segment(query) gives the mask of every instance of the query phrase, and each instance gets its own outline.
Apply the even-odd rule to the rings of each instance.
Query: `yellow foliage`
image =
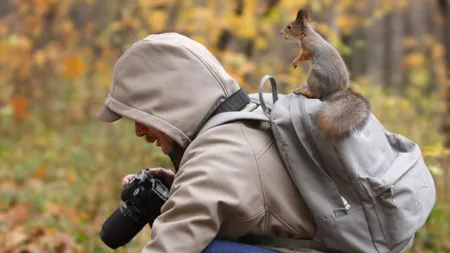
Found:
[[[283,11],[284,12],[290,12],[289,14],[293,20],[294,17],[295,19],[295,15],[298,10],[299,9],[305,6],[310,1],[306,0],[284,0],[280,2],[280,7]]]
[[[357,28],[360,24],[360,21],[358,17],[354,16],[347,15],[343,15],[336,18],[336,21],[335,21],[337,25],[342,31],[346,33],[350,33],[353,29]]]
[[[404,45],[406,49],[410,49],[416,47],[417,45],[417,38],[411,37],[406,37],[403,42]]]
[[[382,11],[389,11],[394,7],[394,3],[393,2],[395,1],[389,0],[383,0],[381,3],[382,6],[380,7],[384,10]]]
[[[51,4],[52,4],[56,1],[54,0],[34,0],[34,9],[37,13],[38,14],[42,14],[48,11],[49,8]]]
[[[402,64],[403,68],[411,68],[424,66],[425,62],[425,57],[422,53],[418,52],[413,52],[415,53],[411,53],[405,57]]]
[[[8,32],[8,28],[7,24],[3,23],[0,23],[0,35],[2,36],[6,36],[6,35]]]
[[[66,177],[67,182],[69,182],[71,184],[75,184],[77,182],[78,178],[78,177],[75,172],[71,171],[70,170],[67,174],[67,179]]]
[[[207,40],[204,36],[198,35],[192,35],[191,38],[206,46],[208,44]]]
[[[337,33],[332,30],[330,26],[324,23],[315,23],[314,26],[315,28],[318,32],[327,36],[326,38],[330,43],[331,44],[335,46],[340,42],[340,39]]]
[[[279,29],[294,19],[299,8],[308,7],[312,15],[314,27],[343,54],[350,53],[350,68],[360,61],[353,59],[351,49],[364,54],[370,52],[373,41],[367,41],[365,36],[370,32],[364,25],[381,25],[385,14],[410,6],[412,2],[407,0],[383,0],[371,2],[348,0],[282,0],[264,17],[268,1],[244,0],[242,13],[236,14],[238,1],[151,0],[119,1],[93,0],[8,0],[15,8],[0,20],[0,128],[1,132],[0,155],[0,176],[8,175],[0,180],[1,205],[13,211],[0,213],[0,223],[10,220],[35,228],[41,224],[43,233],[36,242],[24,245],[23,251],[44,252],[61,251],[57,243],[68,245],[66,249],[75,253],[91,251],[106,252],[102,243],[94,239],[93,231],[99,228],[107,212],[117,205],[120,180],[124,173],[133,173],[135,169],[152,164],[170,166],[170,160],[153,149],[146,150],[130,141],[122,141],[120,149],[115,149],[118,140],[134,138],[132,126],[126,120],[107,128],[93,120],[110,86],[115,63],[130,44],[152,33],[171,31],[183,33],[204,44],[221,62],[230,75],[249,92],[256,92],[259,79],[266,74],[275,75],[283,92],[288,92],[306,82],[308,65],[293,70],[291,60],[298,55],[298,46],[279,37]],[[432,33],[403,39],[403,50],[409,54],[402,58],[403,73],[397,74],[407,77],[398,96],[387,91],[384,86],[374,85],[364,76],[354,82],[353,88],[370,99],[373,112],[389,129],[411,137],[424,145],[424,155],[431,163],[434,176],[447,175],[448,167],[435,162],[448,159],[450,152],[443,147],[442,134],[435,128],[444,114],[449,94],[442,92],[437,96],[437,91],[447,90],[450,85],[445,62],[445,49]],[[7,238],[23,242],[33,237],[19,225],[0,232],[0,246]],[[136,244],[145,243],[149,236],[141,232]],[[73,243],[62,230],[76,238],[77,248],[71,247]],[[52,250],[30,250],[39,243]],[[353,45],[345,45],[342,40],[348,36]],[[10,198],[20,203],[16,208],[10,205]],[[34,208],[19,205],[22,202],[31,203]],[[224,43],[225,50],[218,47],[219,43]],[[333,21],[329,12],[337,15]],[[127,250],[136,251],[131,244]],[[432,31],[438,31],[441,27],[435,26]],[[363,59],[366,68],[369,59]],[[78,148],[70,148],[75,142]],[[117,189],[112,183],[118,181]]]
[[[256,37],[255,41],[256,47],[259,50],[264,50],[268,48],[269,44],[267,40],[267,39],[260,37]]]
[[[18,6],[17,5],[18,10],[18,14],[19,13],[23,15],[29,12],[30,9],[32,9],[31,2],[32,1],[27,2],[23,1],[15,1]]]
[[[124,24],[120,21],[113,21],[109,26],[109,28],[110,32],[114,32],[122,30],[124,28]]]
[[[336,6],[336,10],[340,12],[344,12],[355,5],[356,3],[355,1],[349,0],[340,0],[342,1],[338,1]]]
[[[59,31],[64,34],[70,34],[74,32],[74,23],[69,20],[64,20],[59,26]]]
[[[245,38],[249,39],[255,37],[257,32],[254,18],[252,16],[248,15],[246,16],[244,16],[244,18],[240,20],[240,24],[236,32],[237,35],[243,38]]]
[[[148,19],[148,24],[151,28],[153,32],[157,33],[162,32],[165,28],[167,24],[167,16],[165,12],[166,11],[152,11],[149,16]]]
[[[140,7],[148,8],[152,8],[156,6],[167,4],[173,4],[174,0],[138,0],[138,3]]]
[[[403,8],[407,8],[410,2],[410,0],[396,0],[395,3],[396,3],[398,8],[403,9]]]
[[[47,59],[47,57],[44,51],[43,50],[39,50],[35,52],[33,56],[34,60],[34,64],[35,63],[37,67],[42,67],[45,63]]]
[[[444,46],[439,44],[437,44],[432,47],[432,56],[433,60],[440,60],[444,58],[445,56],[446,50]]]
[[[72,55],[71,56],[65,57],[63,60],[62,64],[61,75],[66,79],[72,80],[76,78],[81,76],[85,71],[86,70],[86,66],[80,56]]]
[[[425,157],[432,158],[438,158],[448,156],[450,155],[450,150],[442,145],[442,143],[434,143],[436,144],[426,146],[423,152],[423,154]]]

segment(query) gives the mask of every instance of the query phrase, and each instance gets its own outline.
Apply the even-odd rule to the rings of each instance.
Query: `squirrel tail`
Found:
[[[336,139],[344,138],[356,130],[361,130],[366,124],[370,115],[370,104],[366,98],[350,89],[351,88],[337,91],[324,99],[325,102],[323,108],[318,112],[317,119],[318,126],[322,133],[324,133],[327,138]]]

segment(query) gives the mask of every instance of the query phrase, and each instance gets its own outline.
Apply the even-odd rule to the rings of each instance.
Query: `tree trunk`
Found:
[[[384,81],[382,77],[383,77],[384,63],[383,59],[385,47],[383,37],[383,31],[384,27],[382,24],[380,19],[376,19],[366,28],[365,35],[367,46],[367,52],[365,61],[367,65],[367,73],[371,81],[378,85]],[[380,0],[373,0],[371,1],[367,1],[367,15],[373,16],[375,8],[380,4]]]
[[[383,83],[386,90],[394,90],[400,92],[399,86],[403,83],[403,79],[401,67],[401,63],[403,55],[403,41],[404,37],[402,25],[402,21],[401,10],[395,2],[393,10],[386,16],[384,21],[385,26],[384,33],[385,46],[384,63],[384,68]]]
[[[0,18],[1,18],[6,15],[10,13],[12,11],[13,7],[10,2],[9,0],[1,0],[0,3]]]
[[[442,31],[443,43],[445,47],[446,55],[445,55],[447,83],[450,79],[450,70],[449,72],[450,64],[450,9],[449,11],[450,6],[449,1],[445,0],[438,0],[438,5],[440,12],[442,23]],[[445,147],[450,148],[450,92],[450,88],[447,84],[446,92],[445,100],[446,106],[446,112],[444,116],[442,129],[445,137],[444,143]]]

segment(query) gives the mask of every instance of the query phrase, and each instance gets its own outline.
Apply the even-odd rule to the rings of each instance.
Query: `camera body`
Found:
[[[128,183],[121,193],[121,198],[123,202],[105,221],[99,234],[102,241],[110,248],[115,249],[126,244],[134,238],[142,229],[147,224],[152,226],[155,219],[159,216],[161,207],[167,200],[169,193],[169,187],[163,183],[161,179],[153,176],[146,170],[142,170]]]

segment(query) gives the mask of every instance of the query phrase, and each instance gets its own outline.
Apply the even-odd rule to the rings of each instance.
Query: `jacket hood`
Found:
[[[217,59],[201,44],[183,35],[176,33],[164,33],[151,35],[131,45],[120,58],[115,66],[112,85],[105,101],[105,105],[97,117],[103,121],[112,122],[124,117],[137,121],[148,126],[153,127],[165,133],[180,145],[184,149],[192,141],[199,129],[221,103],[240,88],[233,78],[227,73]]]

